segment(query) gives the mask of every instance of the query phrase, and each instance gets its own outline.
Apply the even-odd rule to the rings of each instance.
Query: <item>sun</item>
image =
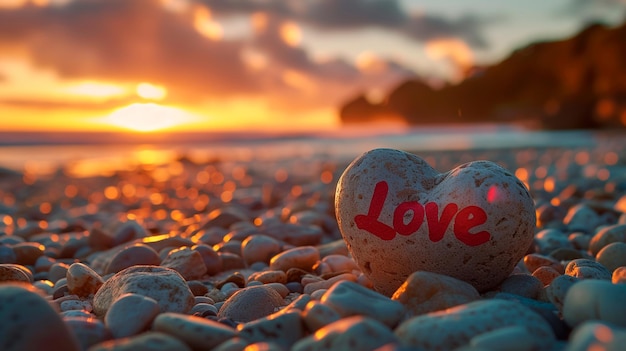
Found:
[[[175,128],[191,122],[195,119],[194,116],[183,110],[175,107],[161,105],[153,103],[134,103],[116,110],[106,117],[104,121],[107,124],[138,132],[151,132]]]

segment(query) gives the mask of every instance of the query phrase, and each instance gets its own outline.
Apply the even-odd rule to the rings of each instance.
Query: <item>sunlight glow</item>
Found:
[[[167,93],[167,89],[165,87],[151,84],[144,82],[137,85],[136,90],[137,95],[145,99],[157,100],[161,100],[166,97]]]
[[[135,103],[116,110],[105,118],[105,123],[140,132],[149,132],[166,129],[192,122],[196,119],[192,115],[180,109],[173,107],[160,105],[152,103]]]
[[[222,39],[223,35],[223,30],[221,25],[217,22],[213,20],[211,12],[208,8],[199,6],[195,8],[194,13],[194,19],[193,24],[195,29],[202,35],[211,40],[218,41]]]
[[[282,74],[282,78],[284,82],[290,86],[299,90],[306,93],[313,93],[316,88],[315,82],[310,78],[306,75],[295,70],[287,69]]]
[[[125,95],[129,92],[127,89],[116,84],[104,83],[93,81],[85,81],[74,85],[70,86],[64,89],[65,92],[75,95],[90,97],[106,98]]]
[[[267,27],[268,19],[268,15],[263,12],[257,12],[251,15],[251,20],[252,26],[254,30],[256,33],[260,33],[264,31]]]
[[[427,55],[434,60],[447,60],[456,67],[459,76],[457,79],[463,78],[462,75],[464,75],[466,70],[470,68],[474,63],[474,55],[472,49],[463,40],[456,38],[446,38],[442,39],[438,39],[427,42],[425,48]]]
[[[295,47],[299,45],[301,41],[302,35],[300,28],[296,23],[289,21],[282,24],[280,28],[280,35],[282,39],[286,44],[290,46]]]
[[[378,73],[382,73],[388,69],[387,64],[384,60],[373,53],[369,51],[360,53],[356,60],[356,65],[359,70],[364,73],[371,73],[373,74]]]

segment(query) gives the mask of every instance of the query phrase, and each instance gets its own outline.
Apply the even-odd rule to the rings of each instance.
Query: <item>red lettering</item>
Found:
[[[402,203],[398,206],[394,212],[393,223],[393,228],[401,235],[409,235],[417,231],[421,226],[423,222],[424,216],[424,207],[417,202],[413,201],[411,202],[406,202]],[[404,224],[404,216],[407,212],[413,210],[413,217],[408,224]]]
[[[367,215],[356,215],[354,219],[357,227],[370,233],[384,240],[392,240],[398,234],[407,236],[419,231],[426,216],[429,238],[433,243],[442,240],[451,223],[452,219],[455,219],[453,230],[456,238],[468,246],[477,246],[489,241],[491,236],[489,232],[483,231],[473,233],[469,232],[476,227],[483,224],[487,221],[487,214],[482,208],[475,206],[469,206],[458,211],[458,204],[452,203],[447,204],[439,217],[439,205],[431,201],[424,206],[414,200],[401,203],[395,208],[393,215],[393,227],[381,222],[379,218],[382,212],[389,190],[387,182],[381,181],[376,184],[370,203]],[[413,211],[413,216],[409,222],[405,224],[404,217],[409,211]]]
[[[457,239],[469,246],[478,246],[490,240],[490,233],[486,231],[481,231],[474,234],[470,233],[470,230],[477,226],[485,223],[487,219],[487,215],[482,208],[475,206],[468,206],[459,212],[456,217],[454,227],[454,232]]]
[[[378,218],[381,214],[388,191],[388,185],[384,180],[376,184],[370,205],[367,215],[357,215],[354,219],[356,224],[359,229],[365,230],[384,240],[390,240],[394,238],[397,232],[391,227],[379,221]]]
[[[443,237],[452,219],[456,213],[458,208],[456,204],[452,203],[445,206],[442,214],[439,220],[439,215],[438,204],[430,202],[425,205],[426,215],[429,231],[429,239],[434,242],[440,241]]]

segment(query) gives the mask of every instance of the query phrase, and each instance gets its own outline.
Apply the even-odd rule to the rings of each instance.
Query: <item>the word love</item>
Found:
[[[437,203],[429,202],[424,206],[415,201],[402,202],[394,210],[392,227],[378,220],[385,203],[388,192],[388,185],[386,181],[381,181],[376,184],[367,215],[357,215],[353,218],[358,228],[366,231],[384,240],[392,240],[397,234],[408,236],[418,231],[426,218],[429,239],[434,242],[441,241],[453,218],[455,219],[453,230],[455,237],[460,241],[469,246],[476,246],[486,243],[492,237],[488,231],[480,231],[476,233],[471,233],[472,229],[485,223],[487,219],[487,214],[483,209],[477,206],[468,206],[459,210],[458,205],[454,203],[447,204],[439,217],[439,207]],[[414,214],[409,222],[405,223],[405,216],[410,210]]]

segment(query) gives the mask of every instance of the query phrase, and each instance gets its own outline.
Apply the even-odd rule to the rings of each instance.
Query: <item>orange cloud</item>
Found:
[[[434,60],[448,60],[453,66],[453,68],[456,72],[457,79],[461,79],[467,70],[474,65],[474,55],[472,49],[462,40],[458,38],[447,38],[443,39],[438,39],[427,42],[425,48],[427,55]]]

